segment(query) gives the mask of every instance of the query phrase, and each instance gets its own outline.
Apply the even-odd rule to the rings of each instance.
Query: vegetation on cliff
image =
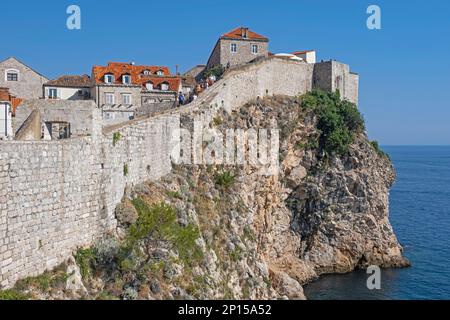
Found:
[[[317,128],[319,132],[319,138],[318,143],[320,150],[324,152],[327,156],[334,155],[342,155],[347,153],[350,145],[354,140],[355,135],[363,132],[365,128],[363,118],[355,105],[347,100],[342,100],[339,91],[333,93],[317,90],[306,94],[302,98],[302,105],[305,109],[313,111],[317,118]]]
[[[316,91],[300,97],[278,96],[252,101],[230,114],[224,112],[211,121],[218,130],[237,127],[245,130],[251,128],[280,129],[280,164],[278,174],[266,176],[250,165],[232,166],[174,166],[171,174],[157,181],[140,184],[127,191],[115,211],[118,227],[115,233],[101,240],[90,248],[81,248],[74,255],[75,266],[42,275],[1,294],[0,298],[87,299],[249,299],[304,298],[301,285],[324,273],[333,272],[346,272],[372,264],[388,267],[407,265],[387,217],[387,192],[395,177],[391,163],[374,142],[370,143],[364,133],[364,120],[354,105],[334,94]]]

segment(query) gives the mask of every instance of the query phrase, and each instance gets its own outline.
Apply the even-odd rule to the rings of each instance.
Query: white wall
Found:
[[[0,102],[0,139],[8,136],[12,136],[12,131],[11,112],[11,107],[9,103],[4,102]]]
[[[57,87],[45,87],[45,98],[48,99],[49,95],[49,89],[57,89],[57,95],[58,99],[67,100],[77,100],[88,99],[90,96],[90,88],[77,88]],[[80,90],[82,91],[82,95],[79,95],[78,92]],[[87,96],[84,95],[86,94]]]
[[[296,55],[301,58],[306,62],[312,64],[312,63],[316,63],[316,52],[314,51],[307,51],[307,52],[299,54]]]

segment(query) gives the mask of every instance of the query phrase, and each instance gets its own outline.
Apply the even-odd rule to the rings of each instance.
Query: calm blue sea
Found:
[[[450,146],[386,146],[382,148],[390,155],[397,172],[397,181],[391,190],[390,199],[390,220],[400,243],[404,246],[405,254],[412,263],[412,267],[405,269],[396,269],[382,270],[381,285],[381,290],[367,290],[366,285],[367,274],[363,271],[359,271],[344,275],[328,275],[305,287],[305,293],[309,299],[450,299]]]

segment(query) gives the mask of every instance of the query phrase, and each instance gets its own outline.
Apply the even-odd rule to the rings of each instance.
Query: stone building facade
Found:
[[[43,93],[45,99],[51,99],[74,100],[89,100],[91,97],[91,92],[92,82],[91,78],[87,75],[65,75],[53,80],[48,82],[43,85]]]
[[[359,75],[350,71],[349,65],[341,63],[334,60],[314,64],[313,83],[314,88],[316,88],[332,92],[339,90],[341,97],[345,98],[357,105],[358,103],[359,81]]]
[[[94,66],[92,72],[92,77],[93,85],[91,91],[91,95],[101,109],[104,110],[104,121],[111,123],[115,123],[132,119],[138,115],[152,114],[159,111],[169,109],[175,107],[178,94],[181,90],[181,77],[171,75],[169,69],[164,66],[138,66],[131,63],[110,62],[107,66]]]
[[[48,79],[14,57],[10,57],[0,63],[0,87],[4,87],[9,88],[10,93],[18,98],[27,99],[35,99],[42,98],[42,88],[44,83],[48,82]]]
[[[231,67],[247,63],[260,57],[268,57],[268,47],[269,39],[250,30],[244,27],[239,27],[221,36],[218,40],[209,58],[207,65],[207,69],[211,68],[218,65],[221,65],[225,67],[229,66]]]

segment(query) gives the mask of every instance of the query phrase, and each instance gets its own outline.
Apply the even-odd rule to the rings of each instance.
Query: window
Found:
[[[169,91],[169,87],[168,83],[162,83],[161,86],[161,90],[167,91],[168,89]]]
[[[114,94],[112,93],[105,93],[105,100],[106,104],[114,104]]]
[[[231,53],[236,53],[237,51],[237,45],[236,43],[232,43],[230,46],[230,49]]]
[[[51,121],[49,122],[45,122],[45,125],[50,135],[52,140],[66,139],[71,137],[70,129],[70,123],[66,122],[55,121]]]
[[[155,73],[159,76],[160,76],[164,75],[163,71],[161,70],[159,70]]]
[[[147,82],[145,86],[146,88],[146,89],[150,91],[151,90],[153,90],[153,83],[149,82],[148,83]]]
[[[57,99],[58,95],[57,97],[57,89],[55,88],[49,88],[48,91],[48,98],[51,99]]]
[[[150,75],[150,71],[148,70],[144,70],[143,73],[145,75]]]
[[[112,74],[106,74],[104,77],[105,83],[109,83],[110,84],[114,82],[114,75]]]
[[[122,94],[122,104],[127,105],[131,105],[131,94]]]
[[[251,46],[251,50],[252,54],[257,54],[258,52],[258,45],[255,45],[255,44]]]
[[[123,84],[126,84],[127,85],[131,84],[131,76],[129,75],[123,75],[122,78]]]
[[[156,99],[152,98],[146,98],[144,102],[146,104],[152,103],[156,103],[157,102]]]
[[[7,81],[18,81],[18,73],[14,72],[8,72],[7,75]]]

